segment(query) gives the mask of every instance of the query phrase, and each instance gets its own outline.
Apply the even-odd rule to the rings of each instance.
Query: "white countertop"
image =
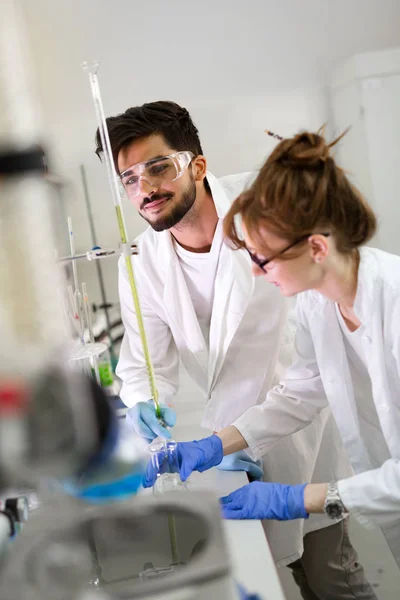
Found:
[[[234,578],[245,587],[248,592],[257,593],[264,600],[285,600],[285,598],[267,540],[261,522],[254,520],[225,520],[224,525],[229,552],[231,556]],[[215,490],[218,496],[223,496],[248,483],[247,473],[243,472],[234,472],[222,471],[214,468],[202,473],[193,473],[190,478],[195,487]],[[205,437],[211,433],[192,422],[200,422],[199,414],[186,411],[182,414],[178,411],[178,421],[173,430],[173,436],[176,441],[189,441]]]

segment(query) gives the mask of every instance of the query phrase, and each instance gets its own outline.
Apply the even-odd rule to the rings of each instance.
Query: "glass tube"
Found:
[[[177,443],[173,441],[159,440],[155,440],[149,447],[150,456],[153,472],[156,477],[153,487],[153,494],[160,495],[170,492],[187,491],[187,483],[181,481],[178,457],[177,452]],[[168,523],[171,551],[171,567],[181,565],[179,556],[177,535],[175,518],[173,514],[168,514]]]

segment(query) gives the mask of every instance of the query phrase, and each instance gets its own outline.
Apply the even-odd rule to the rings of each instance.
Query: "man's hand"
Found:
[[[241,451],[225,456],[217,468],[221,470],[232,471],[246,471],[252,479],[257,480],[263,478],[263,471],[261,465],[261,461],[253,461],[245,451]]]
[[[145,438],[150,442],[159,436],[170,440],[171,434],[165,426],[172,427],[176,424],[176,414],[174,410],[162,404],[160,405],[162,421],[156,416],[155,404],[151,400],[147,402],[140,402],[135,405],[127,412],[126,417],[128,423],[131,424],[135,432],[141,437]]]

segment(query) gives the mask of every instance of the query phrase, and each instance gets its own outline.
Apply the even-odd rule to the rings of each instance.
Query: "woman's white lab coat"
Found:
[[[277,290],[252,274],[249,257],[245,251],[234,252],[224,245],[221,249],[215,285],[209,347],[205,343],[169,231],[156,232],[149,228],[139,238],[139,256],[132,258],[137,281],[150,351],[161,401],[165,403],[171,401],[178,388],[179,358],[204,395],[204,411],[202,425],[211,430],[218,430],[230,424],[252,406],[264,400],[267,392],[272,386],[286,318],[286,303]],[[329,408],[326,408],[316,420],[303,431],[284,440],[264,458],[264,472],[267,479],[295,483],[299,481],[324,481],[324,477],[339,478],[348,476],[352,472]],[[117,373],[123,379],[122,400],[128,407],[150,398],[149,384],[124,262],[120,261],[119,287],[123,322],[126,330],[121,350]],[[292,562],[301,556],[303,533],[333,524],[325,515],[318,515],[306,521],[287,523],[267,522],[268,537],[275,559],[283,565]],[[219,218],[224,217],[233,199],[249,184],[249,174],[226,177],[221,181],[207,174]]]
[[[383,435],[392,458],[388,460],[378,469],[372,467],[368,453],[369,439],[361,439],[359,422],[344,343],[334,304],[315,291],[300,293],[297,300],[296,360],[286,373],[282,383],[269,392],[264,403],[249,410],[234,423],[249,444],[249,453],[255,458],[260,457],[278,441],[310,423],[329,403],[356,475],[339,482],[339,491],[346,507],[365,526],[381,525],[400,566],[400,257],[369,248],[362,248],[361,253],[354,311],[364,327],[363,341],[374,401]]]

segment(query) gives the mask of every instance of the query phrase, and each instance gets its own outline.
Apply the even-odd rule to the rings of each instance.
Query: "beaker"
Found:
[[[153,472],[156,478],[153,487],[153,494],[161,494],[173,491],[187,491],[186,483],[181,481],[178,457],[177,452],[177,443],[173,441],[160,440],[156,440],[149,445],[150,458]]]
[[[98,362],[98,366],[101,385],[103,388],[107,388],[113,385],[114,380],[111,362],[111,358],[110,353],[107,348],[101,355]]]

